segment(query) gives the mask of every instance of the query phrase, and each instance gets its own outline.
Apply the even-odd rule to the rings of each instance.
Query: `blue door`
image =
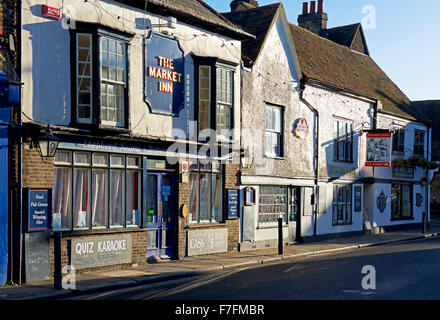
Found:
[[[147,238],[147,259],[151,259],[172,258],[173,254],[173,221],[172,217],[173,213],[173,175],[169,173],[147,173],[147,211],[146,216]]]
[[[8,186],[8,126],[0,126],[0,286],[5,284],[7,280],[8,258]]]

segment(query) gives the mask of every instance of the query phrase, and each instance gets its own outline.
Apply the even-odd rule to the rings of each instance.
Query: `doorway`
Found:
[[[156,260],[173,257],[173,174],[169,173],[147,173],[147,207],[146,217],[147,239],[147,260]]]

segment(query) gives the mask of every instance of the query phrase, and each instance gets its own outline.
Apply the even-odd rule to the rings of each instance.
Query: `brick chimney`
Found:
[[[258,2],[254,0],[234,0],[230,3],[231,11],[232,12],[237,12],[255,8],[259,6]]]
[[[309,6],[308,2],[303,2],[303,10],[302,14],[298,16],[298,26],[304,28],[320,36],[324,36],[326,32],[327,26],[328,17],[323,8],[323,0],[318,0],[318,7],[316,12],[316,1],[310,1],[310,13],[309,10]]]

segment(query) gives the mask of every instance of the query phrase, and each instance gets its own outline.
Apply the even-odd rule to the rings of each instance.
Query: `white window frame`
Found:
[[[208,138],[209,136],[210,135],[203,131],[207,129],[209,130],[211,126],[211,122],[212,102],[212,70],[210,65],[200,65],[199,68],[199,77],[198,82],[199,80],[198,93],[198,124],[199,138],[204,139]],[[209,102],[208,115],[208,127],[204,129],[201,129],[200,122],[201,124],[201,117],[200,119],[201,111],[200,106],[201,102]],[[201,97],[201,89],[200,84],[202,79],[208,79],[209,87],[209,100],[203,99]],[[201,68],[208,68],[209,72],[209,76],[208,78],[204,77],[201,77]]]
[[[91,33],[77,33],[76,36],[76,121],[79,123],[88,124],[92,124],[93,114],[93,66],[93,37]],[[79,110],[80,104],[79,106],[80,86],[79,81],[80,77],[86,79],[90,79],[90,96],[91,94],[90,101],[90,118],[81,118],[77,115],[79,115]],[[86,49],[90,50],[90,66],[90,76],[79,75],[79,49]],[[79,47],[79,36],[89,36],[90,46],[89,48]]]
[[[264,138],[265,150],[264,154],[268,157],[275,158],[283,157],[284,151],[284,107],[279,106],[267,103],[266,102],[265,109],[265,134]],[[279,131],[272,129],[267,128],[267,111],[268,107],[270,109],[279,109],[280,113],[280,129]],[[267,134],[270,133],[273,139],[274,134],[279,135],[280,139],[279,138],[280,143],[278,147],[279,149],[279,154],[273,153],[268,153],[267,148]],[[273,147],[273,142],[272,145]]]

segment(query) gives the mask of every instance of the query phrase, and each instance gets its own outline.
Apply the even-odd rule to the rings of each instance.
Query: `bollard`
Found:
[[[282,255],[283,253],[283,220],[280,216],[280,218],[278,218],[278,254]]]
[[[62,233],[60,232],[54,232],[54,287],[57,291],[62,289],[62,277],[61,258],[61,243]]]
[[[426,215],[424,211],[422,214],[422,233],[425,234],[426,234]]]

